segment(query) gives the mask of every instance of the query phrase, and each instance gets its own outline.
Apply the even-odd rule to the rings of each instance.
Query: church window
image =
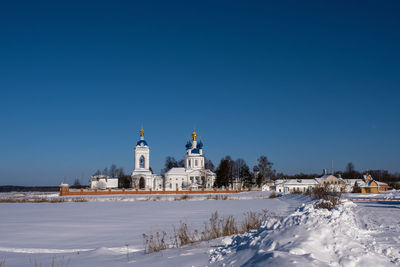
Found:
[[[190,168],[191,166],[191,160],[188,160],[188,164]]]
[[[170,189],[172,189],[172,183],[169,184]]]
[[[178,189],[178,183],[176,183],[176,189]]]
[[[198,160],[195,160],[195,166],[199,165],[198,164]]]
[[[140,157],[139,163],[139,167],[141,168],[145,168],[145,159],[143,155]]]

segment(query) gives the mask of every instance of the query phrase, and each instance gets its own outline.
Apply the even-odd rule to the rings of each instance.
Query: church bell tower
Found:
[[[144,132],[143,128],[141,128],[140,133],[140,139],[137,143],[135,149],[135,154],[134,152],[135,157],[134,162],[135,160],[134,169],[136,171],[149,171],[150,166],[149,165],[149,147],[147,143],[144,138]]]

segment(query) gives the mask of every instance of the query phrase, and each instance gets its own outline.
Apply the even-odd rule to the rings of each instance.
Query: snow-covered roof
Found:
[[[275,186],[278,185],[284,184],[287,185],[316,185],[318,182],[314,179],[278,179],[279,180],[275,180]]]
[[[330,178],[331,179],[337,179],[341,180],[339,178],[331,174],[327,174],[320,177],[314,179],[319,183],[325,180]]]
[[[314,179],[288,179],[290,180],[286,180],[285,183],[287,185],[313,185],[317,184],[317,181]]]
[[[176,174],[185,175],[186,173],[186,172],[185,168],[181,167],[176,167],[172,168],[166,173],[171,174]]]
[[[356,182],[358,186],[366,185],[365,184],[365,182],[361,179],[343,179],[343,180],[345,183],[350,185],[353,186],[355,185]]]

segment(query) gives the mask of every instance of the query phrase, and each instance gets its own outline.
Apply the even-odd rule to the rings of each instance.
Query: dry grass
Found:
[[[184,245],[193,243],[197,240],[196,235],[197,237],[197,231],[196,231],[192,233],[185,222],[181,222],[179,226],[176,228],[174,225],[174,233],[173,246],[178,247],[184,246]]]
[[[149,235],[143,234],[143,238],[145,250],[145,253],[151,253],[160,251],[165,249],[168,248],[165,238],[166,238],[166,232],[156,232],[154,235],[152,234]]]
[[[51,267],[65,267],[69,265],[70,261],[70,259],[66,260],[63,255],[62,257],[58,258],[55,256],[53,256],[51,262]],[[32,260],[31,258],[29,259],[30,265],[31,265],[35,267],[42,267],[43,265],[37,261],[37,259]],[[1,264],[0,266],[1,267]]]
[[[158,232],[149,235],[143,234],[144,248],[145,253],[151,253],[160,251],[168,248],[175,247],[179,248],[185,245],[201,241],[206,241],[225,236],[228,236],[236,234],[241,234],[251,230],[257,229],[261,222],[267,219],[267,211],[264,209],[261,213],[251,212],[244,213],[244,219],[238,223],[234,217],[230,215],[222,217],[219,216],[218,212],[212,213],[210,219],[204,223],[204,228],[200,231],[196,230],[191,230],[185,222],[181,222],[176,228],[174,225],[174,230],[172,236],[170,237],[171,243],[167,244],[167,236],[166,232]]]
[[[272,192],[269,196],[268,198],[276,198],[277,196],[275,192]]]
[[[212,195],[210,194],[209,196],[208,194],[206,199],[209,200],[228,200],[228,195]]]
[[[154,201],[159,201],[163,198],[161,196],[157,196],[152,199]]]
[[[185,195],[187,194],[177,197],[174,198],[175,201],[188,200],[190,198],[189,195]]]
[[[242,220],[241,224],[241,228],[242,232],[246,232],[255,229],[257,229],[259,224],[267,219],[267,214],[268,214],[267,210],[264,210],[260,213],[256,213],[251,211],[246,213],[246,215],[244,219]]]
[[[24,199],[10,198],[4,198],[0,199],[0,203],[54,203],[73,202],[88,202],[88,200],[89,199],[80,197],[81,198],[73,198],[69,199],[65,198],[28,198]]]
[[[81,197],[79,198],[72,198],[72,202],[88,202],[88,199],[86,198]]]

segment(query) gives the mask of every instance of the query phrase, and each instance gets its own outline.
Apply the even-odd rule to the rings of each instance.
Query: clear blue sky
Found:
[[[357,170],[382,169],[400,172],[400,15],[400,1],[394,1],[259,1],[89,1],[1,1],[0,9],[0,184],[31,185],[58,185],[64,178],[70,183],[77,177],[86,182],[90,174],[114,163],[128,171],[133,169],[133,150],[142,123],[151,151],[151,167],[159,174],[167,155],[180,159],[184,156],[184,146],[194,126],[204,142],[204,152],[216,165],[223,156],[242,157],[252,166],[259,155],[267,155],[278,171],[290,174],[300,172],[320,172],[324,168],[329,168],[333,159],[335,169],[344,169],[347,162],[353,162]]]

